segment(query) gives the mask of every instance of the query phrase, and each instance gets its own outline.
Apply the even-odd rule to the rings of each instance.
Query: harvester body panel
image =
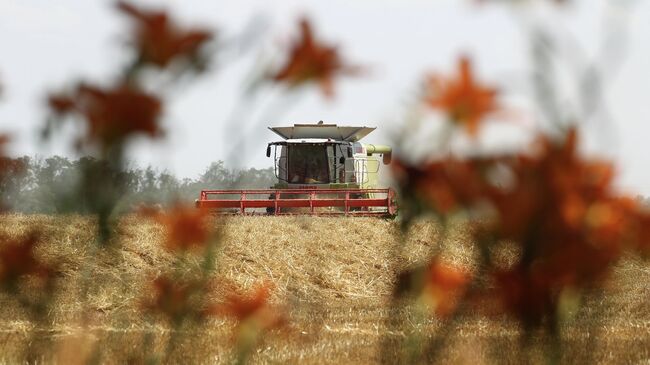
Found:
[[[334,124],[294,124],[294,126],[286,127],[270,127],[268,128],[286,140],[299,139],[326,139],[350,142],[357,142],[377,128],[373,127],[360,127],[338,126]]]

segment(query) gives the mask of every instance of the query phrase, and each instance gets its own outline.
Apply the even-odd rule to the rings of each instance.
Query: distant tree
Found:
[[[199,178],[199,183],[213,186],[221,188],[231,188],[234,177],[233,172],[224,167],[224,161],[218,161],[212,163],[207,169]]]
[[[58,156],[49,157],[44,159],[32,158],[26,156],[16,159],[5,158],[4,163],[12,163],[15,171],[0,184],[5,205],[15,211],[26,213],[43,213],[47,214],[66,213],[88,213],[96,209],[91,204],[101,204],[91,183],[80,190],[82,171],[103,171],[102,162],[91,157],[84,157],[74,160]],[[167,205],[178,200],[191,201],[198,197],[201,189],[268,188],[275,183],[273,168],[261,169],[254,168],[238,170],[226,168],[223,161],[213,162],[197,179],[186,178],[180,179],[168,171],[160,171],[150,166],[145,168],[131,167],[118,172],[114,178],[120,185],[115,188],[124,192],[116,207],[116,211],[121,212],[127,211],[142,203]]]
[[[2,168],[3,173],[0,179],[0,210],[16,206],[16,193],[24,183],[26,179],[26,170],[25,166],[30,162],[28,157],[19,158],[18,159],[0,156],[0,165]]]

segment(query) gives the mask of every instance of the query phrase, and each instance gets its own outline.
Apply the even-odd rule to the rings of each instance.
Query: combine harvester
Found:
[[[249,190],[203,190],[196,202],[197,207],[210,209],[219,214],[262,214],[275,215],[296,214],[319,215],[377,216],[394,217],[397,213],[395,193],[391,188],[378,188],[378,174],[381,155],[384,165],[391,162],[391,148],[383,145],[363,144],[358,142],[376,128],[372,127],[351,127],[325,124],[321,121],[317,124],[296,124],[291,127],[268,127],[285,140],[267,144],[266,156],[274,158],[274,170],[278,181],[271,189]]]

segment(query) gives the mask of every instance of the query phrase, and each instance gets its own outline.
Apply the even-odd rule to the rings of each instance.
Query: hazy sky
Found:
[[[366,141],[379,143],[391,141],[391,133],[403,124],[405,105],[413,98],[424,75],[430,71],[453,72],[460,53],[471,56],[480,79],[501,87],[508,103],[521,112],[531,112],[527,98],[530,64],[529,39],[525,24],[545,24],[558,39],[564,39],[563,51],[570,56],[558,62],[570,81],[571,72],[582,70],[588,60],[602,53],[604,29],[617,29],[626,35],[608,46],[608,54],[623,61],[607,79],[604,104],[611,124],[598,120],[589,122],[590,152],[608,156],[619,161],[620,187],[650,195],[650,171],[647,167],[650,106],[650,1],[639,1],[630,14],[604,0],[582,0],[564,8],[536,5],[524,12],[502,5],[477,6],[470,0],[376,0],[252,1],[159,0],[141,3],[169,8],[185,24],[200,24],[217,30],[223,40],[233,39],[253,23],[263,30],[257,37],[255,46],[239,57],[222,53],[211,72],[171,93],[164,124],[169,136],[161,142],[138,141],[132,149],[131,157],[139,164],[151,163],[186,177],[195,177],[212,161],[228,158],[234,140],[243,139],[236,152],[246,166],[265,167],[272,163],[264,156],[265,142],[278,139],[265,126],[319,121],[380,127]],[[46,93],[83,78],[99,82],[108,81],[124,60],[125,22],[114,10],[110,1],[52,0],[0,0],[0,78],[4,91],[0,104],[0,130],[13,133],[12,154],[73,154],[64,140],[42,146],[35,135],[44,118],[43,100]],[[338,44],[344,57],[354,63],[368,66],[369,74],[362,78],[341,80],[336,86],[336,99],[326,101],[315,88],[307,90],[295,100],[285,98],[279,89],[270,90],[246,108],[246,118],[237,119],[234,127],[226,124],[241,93],[242,81],[260,55],[278,57],[296,32],[296,18],[304,14],[313,20],[319,38]],[[488,147],[514,145],[521,141],[523,127],[503,124],[487,128],[480,143]],[[407,149],[429,144],[430,136],[419,133]],[[281,113],[274,111],[276,105],[288,105],[290,101],[295,105]],[[571,88],[567,87],[566,103],[570,104]],[[632,1],[611,0],[619,4]]]

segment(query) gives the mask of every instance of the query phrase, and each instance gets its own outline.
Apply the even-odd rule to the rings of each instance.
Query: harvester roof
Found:
[[[290,127],[269,127],[269,129],[285,139],[329,139],[341,141],[356,142],[372,132],[376,127],[337,126],[336,124],[320,124],[296,124]]]

